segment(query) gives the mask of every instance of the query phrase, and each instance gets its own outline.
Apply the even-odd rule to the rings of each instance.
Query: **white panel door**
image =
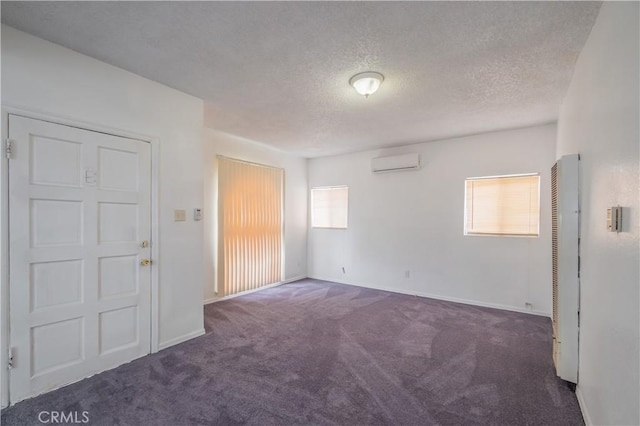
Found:
[[[150,145],[144,142],[32,119],[9,115],[9,136],[13,143],[13,153],[9,163],[10,281],[10,344],[15,358],[10,374],[10,398],[12,403],[72,382],[150,353],[150,297],[151,266],[141,264],[150,257]]]

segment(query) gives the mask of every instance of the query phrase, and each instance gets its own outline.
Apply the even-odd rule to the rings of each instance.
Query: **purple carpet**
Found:
[[[551,354],[551,324],[548,318],[459,304],[313,280],[304,280],[205,306],[206,335],[3,410],[2,425],[35,425],[39,411],[88,412],[89,424],[108,425],[444,425],[584,425],[574,393],[555,376]]]

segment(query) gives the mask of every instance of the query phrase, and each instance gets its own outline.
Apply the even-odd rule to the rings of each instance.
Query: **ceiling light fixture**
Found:
[[[384,79],[384,77],[382,74],[375,72],[365,72],[354,75],[349,82],[359,94],[364,95],[366,99],[372,94],[376,92]]]

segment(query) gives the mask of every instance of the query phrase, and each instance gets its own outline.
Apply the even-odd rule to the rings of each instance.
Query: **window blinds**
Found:
[[[284,173],[282,169],[254,164],[219,156],[218,161],[219,254],[218,271],[219,292],[224,296],[250,290],[281,281],[282,274],[283,179]]]
[[[311,215],[312,227],[317,228],[331,228],[346,229],[348,221],[348,187],[344,186],[338,187],[319,187],[311,189]]]
[[[466,217],[465,234],[484,234],[538,236],[539,230],[539,175],[534,175],[487,178],[466,179]]]

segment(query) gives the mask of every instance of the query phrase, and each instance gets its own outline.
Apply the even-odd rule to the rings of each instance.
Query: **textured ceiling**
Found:
[[[205,123],[210,127],[309,157],[433,140],[555,121],[578,55],[599,12],[600,2],[57,2],[1,2],[4,23],[206,100]],[[352,74],[370,70],[381,72],[386,78],[379,91],[368,99],[357,94],[347,83]]]

